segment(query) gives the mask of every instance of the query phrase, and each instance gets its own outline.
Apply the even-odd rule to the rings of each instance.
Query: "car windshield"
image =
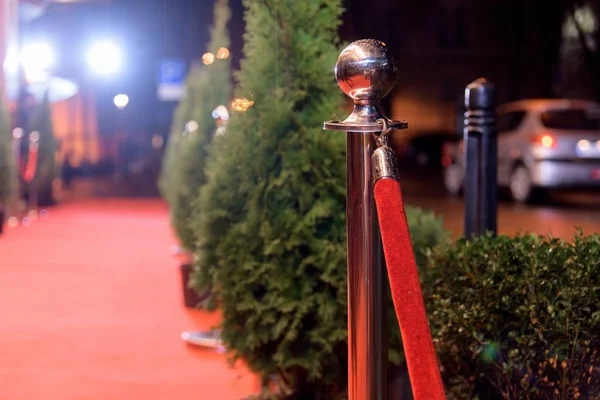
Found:
[[[597,113],[593,113],[588,110],[582,109],[561,109],[557,110],[551,110],[541,114],[541,120],[543,125],[548,128],[554,129],[577,130],[600,130],[600,115]]]

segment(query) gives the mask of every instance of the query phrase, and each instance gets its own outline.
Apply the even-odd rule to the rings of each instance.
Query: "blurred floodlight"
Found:
[[[216,57],[219,59],[224,59],[228,58],[230,53],[228,49],[224,47],[221,47],[217,52],[217,53]]]
[[[125,94],[119,94],[114,97],[114,102],[115,106],[119,109],[123,109],[124,108],[128,105],[129,101],[129,97]]]
[[[25,45],[21,50],[20,61],[24,70],[26,79],[29,83],[44,81],[49,78],[49,68],[54,64],[55,58],[53,49],[46,43],[33,43]]]
[[[197,122],[192,120],[185,124],[185,131],[189,133],[197,131],[199,126]]]
[[[88,62],[91,68],[97,73],[102,75],[113,74],[117,72],[122,67],[123,59],[123,55],[120,47],[111,41],[106,41],[104,42],[98,42],[91,47],[88,54]]]
[[[209,65],[213,63],[215,58],[214,54],[210,53],[205,53],[202,57],[202,61],[205,65]]]

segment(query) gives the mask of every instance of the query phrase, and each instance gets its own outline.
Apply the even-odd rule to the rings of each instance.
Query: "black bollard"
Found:
[[[495,109],[496,105],[496,93],[494,85],[483,77],[469,84],[465,90],[465,126],[464,130],[465,154],[465,237],[480,236],[489,230],[496,236],[497,230],[497,138]]]

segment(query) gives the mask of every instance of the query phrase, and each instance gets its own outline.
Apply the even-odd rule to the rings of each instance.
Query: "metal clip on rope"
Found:
[[[388,145],[388,137],[392,130],[385,119],[380,119],[375,122],[382,125],[382,129],[379,135],[374,134],[378,148],[373,153],[371,157],[372,179],[373,186],[381,179],[393,179],[399,182],[399,172],[396,155],[392,149]]]

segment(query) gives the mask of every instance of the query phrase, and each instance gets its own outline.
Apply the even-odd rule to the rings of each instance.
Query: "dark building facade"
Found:
[[[486,77],[496,84],[499,103],[525,98],[555,97],[560,95],[557,90],[562,21],[565,14],[565,9],[539,0],[431,0],[409,1],[379,0],[367,7],[360,0],[348,0],[346,21],[341,34],[351,41],[365,36],[380,39],[389,45],[399,64],[400,74],[396,88],[387,104],[393,118],[408,120],[410,125],[407,135],[430,133],[456,134],[461,122],[463,91],[468,83],[479,77]]]

